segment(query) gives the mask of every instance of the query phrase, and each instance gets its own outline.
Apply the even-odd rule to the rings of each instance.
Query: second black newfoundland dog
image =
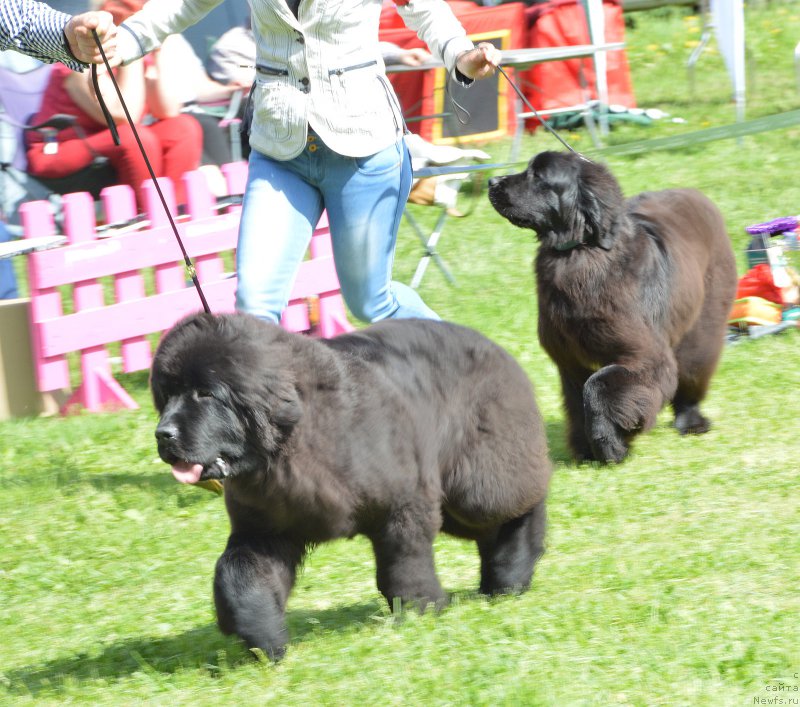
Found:
[[[224,477],[224,494],[231,525],[229,542],[215,569],[214,592],[219,626],[276,659],[283,654],[287,638],[283,613],[298,567],[310,546],[329,540],[363,534],[371,540],[376,560],[378,588],[391,605],[395,597],[419,606],[446,601],[434,568],[432,543],[439,530],[476,541],[481,561],[480,591],[489,594],[523,590],[529,585],[536,560],[543,551],[546,494],[551,470],[543,427],[528,377],[510,355],[475,331],[452,324],[417,320],[389,321],[325,341],[294,334],[244,314],[220,315],[198,314],[181,321],[163,337],[152,363],[151,388],[160,419],[156,432],[159,454],[179,481],[190,483]]]
[[[558,366],[568,422],[570,447],[577,459],[619,462],[626,456],[632,437],[653,425],[661,408],[670,401],[674,410],[676,428],[682,433],[705,433],[711,425],[699,409],[719,359],[737,283],[735,260],[722,216],[713,203],[697,190],[679,189],[643,193],[626,200],[615,178],[606,167],[573,153],[543,152],[532,159],[524,172],[490,179],[489,199],[498,212],[516,226],[534,229],[540,242],[535,262],[538,296],[538,333],[542,346]]]

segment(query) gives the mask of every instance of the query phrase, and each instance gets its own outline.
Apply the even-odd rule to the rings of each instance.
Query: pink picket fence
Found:
[[[78,405],[90,411],[139,406],[112,375],[112,357],[107,346],[118,343],[123,373],[149,369],[153,352],[149,335],[165,331],[184,315],[203,309],[199,296],[187,273],[183,257],[154,184],[146,184],[145,228],[98,231],[95,203],[87,192],[63,196],[63,222],[65,245],[28,254],[31,338],[38,389],[42,392],[72,389],[68,354],[79,352],[79,382],[61,412]],[[229,205],[220,211],[201,171],[184,175],[187,192],[187,216],[177,219],[172,184],[164,178],[158,181],[212,312],[233,312],[236,277],[225,269],[233,260],[241,206]],[[312,238],[308,259],[303,262],[281,324],[289,330],[327,337],[353,329],[346,317],[333,262],[327,220],[324,214]],[[136,218],[135,194],[126,184],[105,189],[101,196],[105,224],[126,223]],[[56,235],[56,226],[49,202],[29,202],[20,207],[25,238]],[[223,166],[229,195],[243,194],[247,167],[244,162]]]

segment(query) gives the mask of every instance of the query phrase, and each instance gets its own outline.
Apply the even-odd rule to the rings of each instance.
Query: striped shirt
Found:
[[[81,71],[87,65],[77,60],[69,51],[64,33],[65,28],[72,16],[56,10],[44,3],[31,0],[0,0],[0,50],[12,49],[48,63],[59,61],[74,70]]]

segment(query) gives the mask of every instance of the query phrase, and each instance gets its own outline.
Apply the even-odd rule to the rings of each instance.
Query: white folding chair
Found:
[[[480,172],[463,172],[453,171],[456,166],[472,165],[490,160],[490,155],[481,150],[444,145],[435,145],[412,133],[405,137],[412,157],[412,165],[416,179],[409,199],[409,203],[435,207],[438,211],[433,228],[427,233],[420,222],[407,206],[404,211],[404,217],[415,233],[423,247],[423,253],[410,283],[412,289],[419,286],[430,262],[434,262],[450,284],[455,284],[455,278],[436,248],[449,217],[458,218],[468,215],[471,210],[471,203],[465,208],[458,209],[458,201],[474,200],[480,187]],[[442,168],[439,174],[436,168]]]

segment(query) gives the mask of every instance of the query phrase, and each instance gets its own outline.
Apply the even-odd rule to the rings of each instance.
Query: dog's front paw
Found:
[[[590,446],[597,461],[619,463],[627,456],[631,439],[645,427],[647,395],[642,394],[643,386],[637,383],[635,376],[621,365],[609,365],[595,372],[585,384],[583,390],[584,418]]]
[[[620,463],[625,459],[629,451],[629,447],[619,435],[612,434],[607,436],[593,437],[591,441],[592,452],[596,461],[607,463]]]
[[[588,420],[590,424],[589,435],[589,443],[594,460],[603,463],[619,463],[628,455],[629,446],[622,430],[610,419],[604,415],[593,414]]]
[[[588,428],[579,434],[574,431],[570,438],[570,446],[574,459],[578,462],[619,463],[627,456],[629,449],[628,441],[623,431],[610,419],[604,415],[593,413],[587,415]]]

